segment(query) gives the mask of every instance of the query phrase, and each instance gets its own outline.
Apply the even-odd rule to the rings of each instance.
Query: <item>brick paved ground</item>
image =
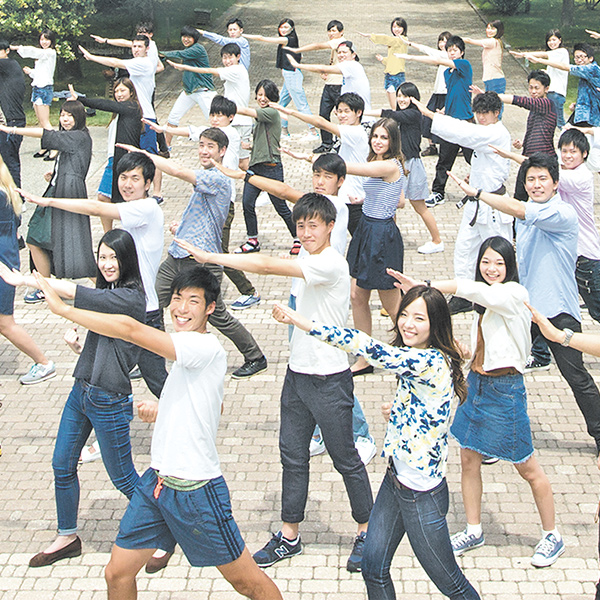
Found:
[[[55,514],[50,460],[58,419],[72,380],[73,356],[60,339],[68,325],[41,305],[27,307],[18,299],[15,315],[57,364],[58,375],[53,381],[24,389],[15,379],[29,367],[28,359],[6,342],[0,345],[0,430],[3,482],[0,491],[0,597],[4,600],[95,600],[105,597],[103,573],[126,501],[112,486],[100,462],[84,465],[80,471],[82,487],[80,523],[85,555],[41,570],[27,569],[28,557],[43,548],[55,536]],[[591,598],[597,575],[597,529],[593,523],[598,475],[591,442],[570,392],[555,368],[527,378],[531,419],[538,456],[554,487],[558,524],[567,544],[567,552],[551,569],[536,570],[528,563],[541,529],[529,489],[510,465],[501,463],[484,469],[484,525],[487,544],[460,559],[467,575],[487,600],[519,598],[526,600]],[[219,442],[222,466],[231,490],[236,518],[251,551],[258,549],[279,525],[280,467],[277,446],[279,393],[287,360],[287,330],[270,319],[271,301],[287,299],[289,283],[280,279],[253,276],[264,302],[239,316],[259,341],[269,359],[269,371],[249,381],[237,382],[228,378]],[[354,529],[341,479],[326,455],[313,458],[307,521],[302,526],[305,554],[268,571],[288,599],[362,600],[367,595],[360,575],[351,575],[343,568],[352,542]],[[276,0],[255,0],[240,3],[233,9],[246,21],[246,32],[275,35],[275,24],[284,16],[291,16],[297,23],[301,44],[325,39],[325,24],[332,18],[342,18],[372,81],[374,106],[385,106],[380,65],[374,60],[375,47],[355,33],[359,30],[385,32],[399,8],[389,0],[380,0],[367,17],[362,3],[357,0],[283,3]],[[238,597],[213,569],[193,570],[179,553],[163,573],[153,576],[141,575],[138,580],[141,600],[177,600],[194,597],[221,600]],[[406,246],[406,272],[434,279],[452,277],[453,240],[461,215],[451,202],[435,209],[447,252],[429,257],[418,255],[415,248],[426,240],[424,228],[410,206],[399,212],[398,221]],[[482,35],[484,25],[468,5],[460,0],[407,0],[401,5],[413,40],[434,45],[438,32],[447,29],[462,35]],[[414,558],[406,539],[399,548],[392,569],[399,599],[441,598]],[[380,372],[357,381],[356,390],[380,447],[385,426],[379,415],[380,399],[393,397],[394,377]],[[261,240],[265,253],[286,256],[291,240],[271,206],[259,209]],[[452,533],[463,527],[464,519],[460,494],[458,448],[452,443],[447,474],[452,497],[448,519]],[[190,193],[189,186],[167,177],[164,185],[166,222],[180,215]],[[253,43],[252,82],[268,75],[280,84],[281,78],[274,68],[274,47]],[[140,472],[148,465],[151,428],[135,418],[132,427],[134,458]],[[167,71],[159,80],[159,114],[164,119],[179,89],[178,74]],[[409,64],[406,78],[417,83],[426,99],[429,95],[436,69],[418,66]],[[285,161],[286,181],[308,191],[310,171],[305,163]],[[509,57],[504,59],[510,92],[525,93],[523,70]],[[95,160],[89,188],[92,193],[99,179],[106,130],[95,130]],[[38,162],[25,158],[25,184],[30,190],[42,187]],[[508,107],[504,119],[516,138],[524,131],[525,113]],[[197,165],[193,145],[177,139],[173,156],[190,166]],[[304,82],[311,107],[317,108],[321,87],[320,77],[308,74]],[[373,301],[374,335],[387,340],[389,323],[378,315],[379,304]],[[374,490],[378,488],[385,466],[378,457],[368,467]],[[466,340],[471,317],[460,315],[454,318],[459,337]],[[232,245],[243,240],[243,220],[240,213],[233,227]],[[230,370],[240,365],[241,357],[227,340]],[[481,73],[479,50],[467,50],[478,78]],[[150,396],[143,383],[135,384],[136,398]],[[586,362],[599,381],[600,365],[594,358]],[[218,63],[218,47],[207,44],[214,65]],[[305,57],[310,62],[325,61],[326,52]],[[189,113],[190,122],[203,122],[200,111]],[[25,142],[23,154],[29,156],[35,144]],[[436,161],[426,158],[426,166],[431,176]],[[299,134],[304,128],[292,121],[292,133]],[[226,292],[228,302],[237,296],[231,286]],[[597,328],[585,314],[585,329]],[[458,162],[457,172],[466,173],[465,163]],[[100,237],[99,225],[94,223],[95,239]],[[292,139],[291,146],[303,147]]]

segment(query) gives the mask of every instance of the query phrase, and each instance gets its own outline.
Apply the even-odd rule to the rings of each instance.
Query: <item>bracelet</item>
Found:
[[[562,346],[567,347],[569,346],[571,339],[574,335],[574,331],[568,328],[564,329],[565,334],[565,338],[561,343]]]
[[[254,176],[255,174],[253,171],[249,170],[245,173],[244,180],[247,184],[249,181],[250,177]]]
[[[474,196],[475,200],[479,200],[482,192],[483,191],[482,189],[478,189],[476,195]]]
[[[15,126],[13,126],[12,131],[12,135],[16,135],[17,133],[17,127]]]

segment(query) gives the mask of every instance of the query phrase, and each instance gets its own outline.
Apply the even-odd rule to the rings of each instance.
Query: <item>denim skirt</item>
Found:
[[[534,452],[529,418],[527,412],[527,398],[522,374],[510,375],[495,377],[483,375],[471,371],[467,377],[468,391],[467,400],[457,408],[450,431],[451,435],[456,439],[462,448],[470,449],[487,456],[494,457],[514,463],[525,462]]]

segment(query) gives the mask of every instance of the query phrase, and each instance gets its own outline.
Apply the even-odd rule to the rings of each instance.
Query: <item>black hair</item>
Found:
[[[230,18],[226,23],[226,27],[228,27],[230,25],[234,24],[238,25],[240,29],[243,29],[244,28],[242,20],[238,18]]]
[[[225,55],[225,54],[238,56],[238,58],[241,54],[241,50],[239,45],[235,43],[228,43],[224,45],[223,45],[221,49],[221,56]]]
[[[403,82],[399,87],[397,91],[401,93],[403,96],[415,98],[417,100],[421,99],[420,93],[417,87],[414,83],[410,82]],[[412,107],[413,106],[411,102]]]
[[[346,46],[355,56],[354,60],[357,62],[360,62],[359,57],[356,53],[353,42],[348,40],[345,40],[338,45],[337,49],[338,51],[341,46]]]
[[[463,359],[454,339],[452,328],[452,322],[448,305],[442,293],[433,287],[419,285],[411,288],[402,297],[392,330],[396,334],[392,344],[396,346],[404,346],[405,344],[398,326],[398,320],[407,307],[421,297],[426,304],[430,327],[430,333],[428,341],[428,346],[439,350],[444,354],[450,367],[455,392],[461,403],[465,401],[467,396],[467,389],[462,368]]]
[[[340,104],[344,104],[348,106],[353,112],[358,113],[360,112],[361,118],[364,112],[365,104],[364,99],[358,94],[354,92],[346,92],[338,97],[335,107],[337,109]]]
[[[287,47],[292,48],[298,48],[299,44],[298,37],[295,28],[295,24],[293,20],[289,18],[285,18],[280,21],[278,28],[278,36],[279,34],[279,29],[283,24],[287,24],[291,26],[291,31],[285,36],[288,40]]]
[[[560,41],[561,42],[559,47],[562,47],[562,34],[561,34],[559,29],[550,29],[546,34],[545,38],[546,48],[549,50],[548,42],[551,37],[557,37]]]
[[[221,95],[216,95],[213,99],[210,106],[209,113],[210,115],[217,114],[224,115],[228,117],[232,117],[236,115],[237,109],[235,102]]]
[[[558,183],[559,179],[559,167],[557,155],[550,155],[542,152],[538,152],[531,155],[523,164],[523,171],[526,180],[528,170],[531,168],[535,168],[546,169],[549,173],[554,183]]]
[[[194,265],[181,271],[176,274],[171,283],[170,292],[172,296],[179,293],[184,290],[194,288],[203,290],[206,307],[216,301],[220,292],[220,285],[216,276],[204,266],[198,265]]]
[[[451,47],[457,47],[460,51],[462,56],[464,56],[465,50],[465,44],[463,39],[459,36],[454,35],[447,39],[446,46],[446,51]]]
[[[264,92],[268,99],[272,102],[279,102],[279,91],[276,84],[271,80],[267,79],[263,79],[256,85],[255,92],[255,96],[261,88],[265,91]]]
[[[439,42],[443,40],[445,40],[447,43],[447,40],[451,38],[452,36],[451,32],[447,31],[444,31],[440,33],[438,37],[438,46],[437,46],[439,49]]]
[[[219,149],[228,148],[229,140],[226,134],[219,128],[213,127],[209,127],[201,132],[200,137],[201,138],[203,137],[208,139],[217,143]]]
[[[98,244],[97,259],[99,255],[101,245],[104,244],[110,248],[115,252],[119,267],[119,277],[117,281],[112,283],[108,283],[97,266],[96,283],[96,289],[105,289],[114,287],[139,289],[144,290],[140,272],[138,258],[135,243],[130,233],[122,229],[113,229],[105,233]]]
[[[573,52],[578,51],[585,53],[589,59],[594,59],[594,48],[590,44],[583,42],[574,44]]]
[[[527,80],[528,82],[533,79],[541,83],[543,87],[549,87],[551,82],[550,77],[545,70],[534,70],[529,73]]]
[[[77,100],[66,100],[62,105],[60,110],[69,113],[73,116],[74,120],[74,125],[73,130],[87,130],[86,123],[86,115],[85,108],[81,102]]]
[[[568,145],[572,143],[576,148],[580,150],[584,158],[590,153],[590,145],[586,136],[579,130],[574,128],[566,130],[562,133],[558,141],[558,148],[560,149],[564,146]]]
[[[487,91],[475,96],[472,102],[472,109],[474,113],[482,113],[495,112],[500,113],[503,104],[496,92],[492,91]]]
[[[10,42],[4,39],[0,39],[0,51],[5,50],[9,50],[10,48]]]
[[[147,35],[141,34],[136,34],[132,39],[132,41],[143,41],[147,49],[149,47],[150,41],[150,40]]]
[[[292,211],[292,218],[295,224],[302,219],[306,220],[316,217],[320,218],[324,222],[328,224],[336,220],[337,212],[335,206],[325,195],[312,192],[303,195],[295,204]]]
[[[190,25],[184,25],[180,31],[180,36],[193,37],[194,43],[199,42],[200,34],[196,28]]]
[[[56,43],[56,33],[53,31],[49,29],[45,29],[40,32],[40,37],[43,36],[51,42],[51,48],[54,48]]]
[[[154,163],[145,153],[139,152],[128,152],[120,158],[116,166],[115,174],[117,178],[123,173],[132,171],[138,168],[141,168],[143,173],[144,181],[152,181],[154,178],[156,170]]]
[[[497,30],[496,34],[494,37],[495,39],[499,39],[503,36],[504,32],[504,25],[502,21],[500,20],[494,20],[487,23]]]
[[[330,21],[327,25],[327,31],[331,30],[332,28],[336,27],[339,32],[341,32],[344,30],[344,26],[342,22],[334,19]]]
[[[345,178],[347,173],[345,161],[336,153],[327,153],[319,155],[319,156],[312,165],[312,172],[325,171],[335,175],[339,178]]]
[[[392,30],[393,25],[396,24],[403,28],[402,36],[407,36],[408,32],[407,27],[407,23],[405,19],[401,17],[397,17],[392,20],[392,21],[390,25],[390,30]]]
[[[136,33],[146,33],[153,34],[154,32],[154,25],[152,21],[141,21],[143,22],[139,22],[136,26]]]

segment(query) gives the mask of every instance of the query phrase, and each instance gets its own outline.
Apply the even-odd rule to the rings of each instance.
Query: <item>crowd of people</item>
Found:
[[[541,523],[541,536],[530,561],[537,568],[551,567],[566,549],[557,524],[551,483],[535,457],[524,379],[525,372],[549,368],[551,354],[572,391],[598,455],[600,451],[600,391],[583,363],[582,352],[600,355],[600,337],[581,333],[580,295],[591,317],[600,323],[600,237],[594,221],[594,172],[600,171],[600,72],[590,43],[574,44],[572,65],[558,29],[549,30],[544,51],[511,52],[548,68],[528,73],[528,97],[505,93],[503,22],[489,22],[482,40],[440,32],[436,48],[409,39],[406,19],[393,18],[389,34],[355,32],[387,48],[387,56],[375,55],[384,67],[384,89],[390,106],[373,108],[369,78],[339,19],[326,24],[327,39],[301,46],[292,18],[282,18],[273,37],[248,34],[239,18],[227,21],[227,36],[183,26],[180,50],[157,49],[151,23],[140,23],[132,40],[92,36],[97,44],[130,48],[132,58],[116,58],[80,47],[83,58],[114,70],[112,98],[88,98],[84,81],[70,87],[55,130],[50,119],[56,51],[53,31],[40,32],[39,47],[15,46],[0,38],[0,310],[0,332],[35,363],[19,382],[29,386],[55,377],[57,368],[13,317],[16,287],[27,287],[26,303],[46,302],[50,310],[75,324],[64,339],[79,356],[59,427],[52,461],[59,536],[30,560],[29,567],[42,567],[83,553],[77,523],[79,500],[78,461],[101,458],[115,487],[130,499],[105,574],[111,600],[136,598],[136,573],[165,569],[178,543],[192,566],[215,565],[239,593],[255,599],[281,599],[281,593],[263,569],[302,553],[300,525],[306,516],[310,458],[327,450],[344,483],[357,533],[345,568],[362,573],[370,600],[396,598],[389,567],[405,533],[420,564],[442,594],[455,600],[480,598],[455,558],[486,543],[482,526],[482,463],[509,461],[531,488]],[[243,381],[268,369],[267,359],[253,335],[229,310],[220,291],[224,273],[241,293],[230,309],[247,310],[262,300],[247,273],[290,278],[290,300],[275,304],[273,319],[289,327],[290,354],[281,394],[279,447],[282,465],[281,528],[251,556],[233,517],[216,445],[227,365],[225,351],[208,323],[234,343],[244,361],[230,376]],[[445,199],[448,184],[461,192],[461,222],[454,241],[454,279],[436,282],[404,273],[405,246],[395,215],[409,201],[432,238],[417,248],[423,256],[446,251],[433,212]],[[376,369],[393,372],[398,381],[395,398],[384,401],[386,474],[374,500],[366,466],[378,451],[353,386],[353,377],[368,376]],[[86,125],[86,108],[111,112],[106,165],[95,199],[89,199],[86,184],[93,144]],[[265,191],[292,238],[290,258],[275,257],[260,237],[256,200]],[[36,157],[55,162],[44,195],[31,194],[22,180],[19,154],[22,135],[42,139]],[[460,445],[462,495],[467,527],[451,536],[446,520],[450,498],[445,476],[449,442]],[[164,259],[163,174],[191,185],[191,197],[179,220],[168,227],[173,237]],[[182,71],[183,88],[163,125],[158,123],[154,106],[155,74],[166,67]],[[132,460],[130,426],[135,407],[141,419],[154,424],[150,468],[140,477]],[[267,78],[251,84],[249,69],[253,43],[273,43],[283,86]],[[312,165],[312,190],[296,190],[285,182],[281,153]],[[412,60],[438,68],[427,105],[405,71]],[[391,344],[372,338],[371,291],[376,290],[394,333]],[[229,237],[235,215],[236,181],[243,182],[242,203],[247,239],[230,254]],[[501,119],[505,103],[528,110],[525,138],[515,141]],[[183,136],[198,144],[198,162],[185,165],[171,158],[173,136]],[[321,74],[324,82],[318,114],[313,113],[303,87],[304,72]],[[474,312],[470,347],[458,343],[453,335],[452,314]],[[473,68],[465,56],[466,44],[482,47],[483,89],[473,81]],[[28,128],[23,110],[26,74],[32,78],[32,101],[39,124]],[[138,371],[157,400],[133,401],[131,381]],[[564,107],[569,73],[579,79],[578,95],[565,120]],[[18,234],[22,201],[36,206],[23,241]],[[181,119],[197,103],[205,118],[201,124],[180,126]],[[221,65],[211,65],[201,37],[220,45]],[[105,232],[94,252],[89,217],[100,217]],[[20,273],[19,241],[29,249],[31,274]],[[460,152],[471,168],[463,180],[451,171]],[[422,157],[438,157],[430,190]],[[289,134],[290,117],[308,125],[302,139]],[[519,164],[515,192],[506,190],[511,160]],[[305,63],[303,53],[328,51],[324,63]],[[8,53],[35,60],[35,66],[22,68]],[[166,333],[163,314],[168,307],[173,333]],[[217,94],[214,78],[223,81],[224,94]],[[317,143],[309,153],[295,144]],[[89,277],[94,287],[70,281]],[[93,429],[98,442],[86,446]],[[346,327],[351,307],[354,328]]]

